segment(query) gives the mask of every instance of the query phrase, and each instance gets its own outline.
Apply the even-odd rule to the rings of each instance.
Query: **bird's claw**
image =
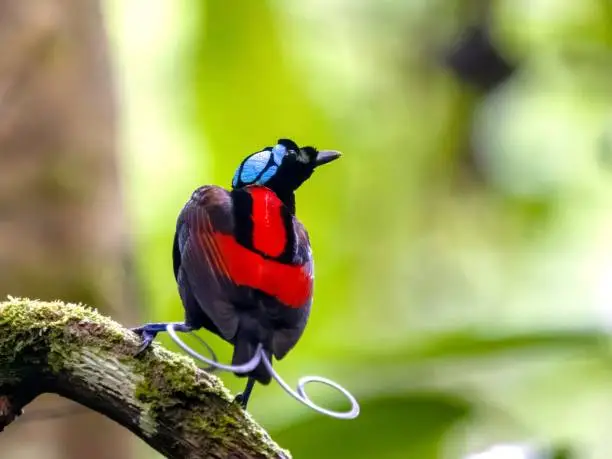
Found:
[[[155,338],[158,332],[152,332],[146,329],[146,327],[138,327],[136,328],[132,328],[131,330],[142,338],[142,342],[134,355],[136,357],[140,355],[151,345]]]
[[[240,404],[240,405],[245,411],[247,408],[248,402],[253,389],[255,383],[254,379],[249,377],[247,384],[243,392],[239,393],[235,396],[234,401]]]
[[[247,404],[242,393],[240,393],[236,395],[234,399],[234,402],[240,404],[240,406],[244,409],[246,409]]]

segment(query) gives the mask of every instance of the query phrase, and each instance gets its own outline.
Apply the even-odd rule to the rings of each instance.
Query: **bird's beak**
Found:
[[[323,165],[338,159],[341,155],[340,151],[328,150],[319,150],[315,162],[315,167]]]

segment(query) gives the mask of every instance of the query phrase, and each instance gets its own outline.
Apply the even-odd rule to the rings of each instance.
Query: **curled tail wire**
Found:
[[[335,382],[326,378],[317,376],[308,376],[301,378],[298,382],[297,390],[295,391],[278,375],[272,367],[271,360],[264,351],[261,343],[258,344],[252,357],[245,363],[234,365],[226,365],[211,361],[211,360],[202,356],[183,342],[175,332],[173,323],[167,324],[167,330],[172,339],[184,350],[193,357],[219,369],[236,373],[251,373],[255,370],[259,371],[261,363],[269,373],[270,377],[277,381],[283,390],[300,402],[318,412],[339,419],[354,419],[359,415],[360,409],[358,402],[352,394],[342,386]],[[351,405],[350,410],[342,412],[330,410],[319,406],[312,401],[308,396],[305,389],[306,385],[313,382],[317,382],[331,387],[339,391],[347,398]],[[243,356],[241,348],[239,356]],[[246,353],[246,345],[244,348]]]

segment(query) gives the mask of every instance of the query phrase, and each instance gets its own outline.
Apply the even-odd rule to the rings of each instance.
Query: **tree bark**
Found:
[[[8,294],[41,298],[60,298],[94,304],[123,321],[128,319],[126,305],[135,303],[126,299],[131,293],[126,282],[130,273],[124,264],[129,258],[121,199],[116,150],[116,107],[100,3],[94,0],[0,0],[0,42],[3,50],[0,54],[0,298]],[[3,459],[12,459],[26,456],[65,459],[87,457],[93,459],[125,459],[132,457],[131,436],[98,414],[90,412],[82,415],[16,426],[0,440]],[[56,397],[44,397],[39,407],[62,409],[67,403]]]
[[[24,406],[43,392],[53,392],[73,400],[101,413],[133,432],[151,446],[170,459],[223,458],[245,459],[252,458],[289,458],[289,454],[273,442],[265,431],[236,403],[217,377],[198,369],[191,359],[170,352],[155,344],[138,358],[133,357],[140,343],[138,337],[115,322],[86,307],[58,302],[42,302],[10,298],[0,305],[0,432],[20,415]]]

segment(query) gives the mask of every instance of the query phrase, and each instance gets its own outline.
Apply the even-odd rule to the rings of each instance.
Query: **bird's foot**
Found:
[[[160,331],[152,331],[146,327],[148,325],[130,329],[142,338],[141,344],[134,355],[134,357],[138,356],[144,352],[152,343],[159,332]]]
[[[138,356],[144,352],[152,343],[156,337],[158,333],[166,331],[167,323],[151,323],[129,329],[138,335],[143,339],[139,347],[134,356]],[[174,329],[179,332],[187,332],[192,331],[193,328],[183,323],[174,323]]]
[[[244,395],[243,393],[240,393],[236,395],[234,399],[234,402],[240,404],[240,406],[244,409],[246,409],[248,401],[248,400]]]
[[[248,402],[256,380],[249,377],[244,392],[240,393],[235,396],[234,401],[240,404],[242,408],[246,410]]]

